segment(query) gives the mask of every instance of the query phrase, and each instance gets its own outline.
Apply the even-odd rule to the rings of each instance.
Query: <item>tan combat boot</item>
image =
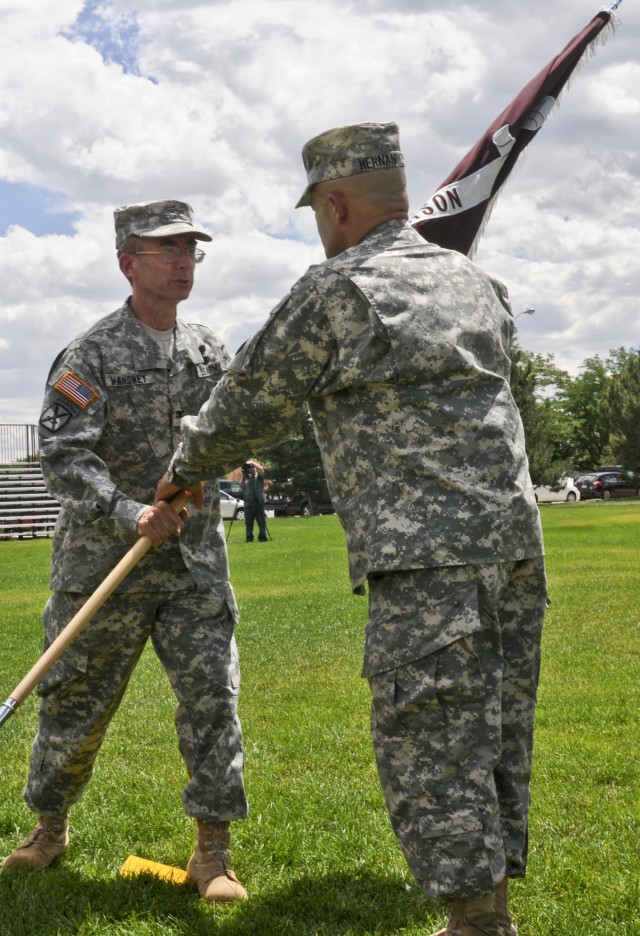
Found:
[[[12,867],[21,867],[33,870],[41,870],[66,853],[69,843],[67,814],[44,814],[39,815],[37,826],[27,837],[3,862],[2,869],[8,869]]]
[[[224,903],[247,899],[247,893],[236,877],[232,869],[229,852],[230,835],[229,822],[207,822],[197,819],[198,835],[196,846],[187,866],[187,874],[190,881],[198,890],[201,897],[207,901]]]
[[[518,936],[516,927],[510,915],[508,908],[508,878],[504,878],[495,888],[495,904],[496,914],[506,936]]]
[[[437,932],[432,936],[505,936],[505,932],[499,923],[494,904],[494,892],[481,898],[465,900],[461,899],[453,899],[447,902],[449,917],[448,927]]]

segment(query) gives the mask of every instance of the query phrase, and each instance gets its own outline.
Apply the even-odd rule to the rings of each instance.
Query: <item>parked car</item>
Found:
[[[575,481],[580,494],[581,499],[590,499],[597,498],[605,500],[618,497],[631,497],[640,495],[640,479],[634,473],[621,471],[623,472],[594,472],[580,477]]]
[[[574,502],[580,499],[580,492],[571,476],[560,480],[558,487],[542,486],[534,486],[536,502],[540,503],[561,502],[565,501]]]
[[[243,500],[234,497],[221,489],[220,492],[220,505],[222,518],[231,520],[244,518],[244,504]]]
[[[277,495],[267,499],[267,507],[273,511],[275,516],[309,516],[321,514],[334,514],[334,508],[327,495],[319,493],[314,494],[303,492],[298,492],[291,496]]]
[[[243,492],[241,483],[237,481],[226,479],[220,479],[219,484],[220,490],[228,494],[237,499],[242,499]]]

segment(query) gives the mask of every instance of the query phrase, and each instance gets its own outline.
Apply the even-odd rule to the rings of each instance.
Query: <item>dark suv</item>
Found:
[[[579,477],[575,483],[580,492],[580,500],[595,498],[606,500],[617,497],[632,497],[640,494],[640,480],[637,475],[630,472],[618,471],[608,471],[606,472],[595,472]]]
[[[266,507],[274,511],[274,516],[308,516],[334,513],[334,509],[327,495],[323,496],[322,492],[309,493],[303,492],[298,492],[291,496],[279,495],[267,500]]]

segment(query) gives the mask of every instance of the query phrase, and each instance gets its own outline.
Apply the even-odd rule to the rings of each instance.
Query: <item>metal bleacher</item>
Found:
[[[38,458],[38,440],[36,427],[31,425],[0,425],[0,540],[17,539],[27,539],[51,536],[60,507],[58,503],[46,490]]]

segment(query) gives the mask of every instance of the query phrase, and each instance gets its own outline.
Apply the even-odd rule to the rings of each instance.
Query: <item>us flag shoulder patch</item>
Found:
[[[66,396],[83,409],[87,407],[92,401],[98,398],[99,393],[70,371],[67,371],[63,376],[53,387]]]

